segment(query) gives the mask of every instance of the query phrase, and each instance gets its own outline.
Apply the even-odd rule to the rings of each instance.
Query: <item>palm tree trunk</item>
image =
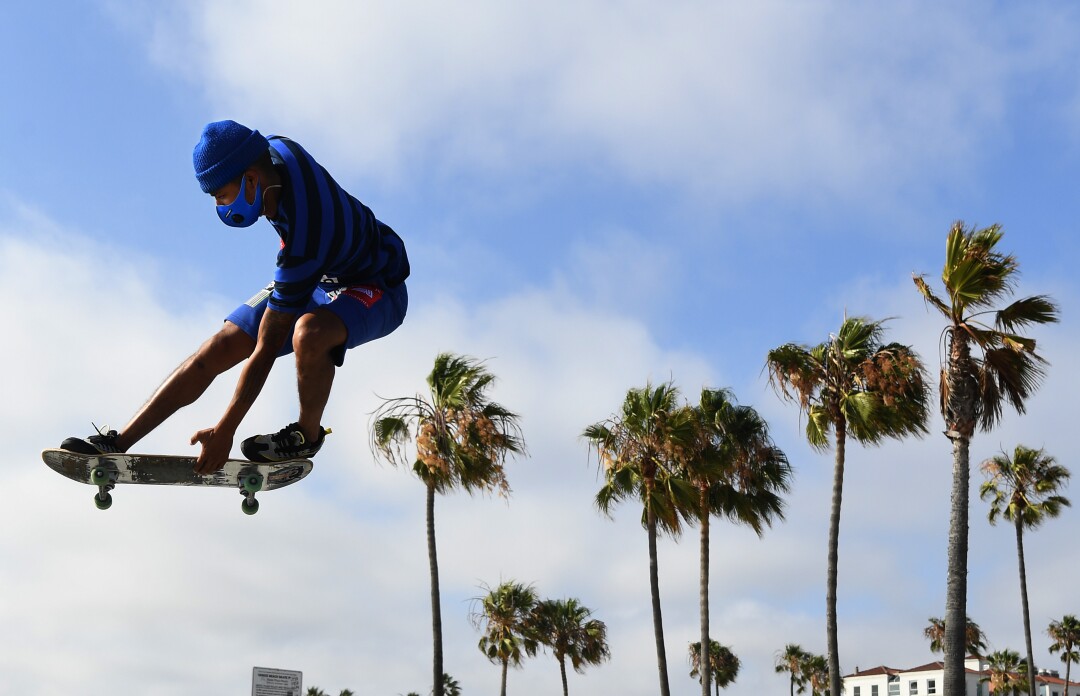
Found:
[[[962,436],[953,439],[953,473],[948,551],[948,561],[944,642],[944,696],[966,696],[966,678],[964,666],[966,646],[966,626],[967,618],[966,605],[967,583],[968,532],[969,480],[969,440]]]
[[[1017,515],[1015,521],[1016,538],[1019,568],[1021,596],[1028,665],[1028,680],[1029,694],[1037,694],[1035,683],[1036,669],[1033,656],[1029,610],[1029,605],[1026,578],[1025,560],[1023,547],[1022,534],[1023,525],[1021,516]]]
[[[427,537],[430,571],[432,618],[433,640],[433,696],[443,696],[444,692],[443,673],[444,675],[440,595],[434,517],[435,486],[429,483],[427,487],[426,504],[426,515]]]
[[[500,696],[506,696],[507,677],[508,669],[508,660],[502,660],[501,681],[501,685]]]
[[[946,433],[952,442],[953,463],[947,560],[947,578],[944,641],[944,696],[966,696],[966,674],[964,664],[966,655],[968,550],[969,538],[970,441],[976,426],[975,405],[980,397],[970,354],[970,346],[955,325],[949,335],[949,356],[943,384],[947,398],[945,406]]]
[[[1069,685],[1071,674],[1071,662],[1067,657],[1066,661],[1066,674],[1064,692],[1064,696],[1069,696]]]
[[[649,551],[651,592],[655,642],[657,654],[661,696],[670,696],[670,692],[667,669],[666,654],[663,631],[658,577],[657,536],[655,514],[650,505],[646,511]]]
[[[827,634],[830,689],[832,694],[842,694],[842,683],[838,650],[837,603],[838,541],[844,476],[846,436],[845,423],[841,417],[835,424],[835,465],[829,531],[827,579]]]
[[[710,696],[711,666],[710,651],[711,644],[709,622],[709,553],[710,541],[709,516],[706,506],[706,490],[702,488],[700,498],[700,520],[701,524],[700,541],[700,576],[699,599],[701,636],[700,653],[700,665],[699,670],[701,678],[702,696]]]
[[[565,657],[560,655],[559,660],[561,678],[563,690],[563,696],[568,696],[568,686],[567,675],[565,667]]]

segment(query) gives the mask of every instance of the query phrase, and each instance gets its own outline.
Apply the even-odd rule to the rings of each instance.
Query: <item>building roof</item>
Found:
[[[865,670],[857,671],[847,676],[850,677],[874,676],[879,675],[893,675],[901,673],[904,670],[899,670],[883,666],[879,666]]]
[[[842,678],[866,677],[871,676],[892,676],[924,672],[938,672],[944,670],[944,664],[941,660],[907,669],[897,669],[889,667],[883,665],[863,670],[858,670],[848,675]],[[1036,674],[1036,681],[1041,683],[1064,686],[1066,681],[1062,678],[1043,673]],[[965,668],[966,674],[985,675],[989,672]],[[1069,687],[1079,687],[1080,683],[1069,680]],[[975,659],[974,656],[968,659]]]

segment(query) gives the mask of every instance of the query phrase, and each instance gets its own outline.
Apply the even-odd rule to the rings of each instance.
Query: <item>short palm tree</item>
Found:
[[[429,395],[388,399],[373,413],[372,444],[375,453],[394,465],[410,468],[426,487],[427,541],[430,571],[433,636],[433,696],[444,696],[442,630],[434,509],[435,493],[445,494],[459,487],[470,493],[481,491],[510,494],[504,467],[507,456],[525,452],[517,416],[487,397],[495,378],[481,363],[472,358],[445,353],[436,356],[433,369],[427,378]],[[414,442],[415,458],[406,453]]]
[[[509,666],[520,667],[523,656],[536,655],[537,641],[531,629],[531,620],[533,608],[538,600],[536,592],[532,586],[513,581],[506,581],[493,589],[489,588],[486,594],[473,600],[478,607],[472,615],[473,624],[483,632],[478,645],[481,652],[492,662],[501,665],[501,696],[506,696],[507,676]]]
[[[1058,307],[1047,295],[1022,298],[995,312],[994,307],[1012,294],[1019,268],[1016,258],[996,250],[1003,233],[998,225],[977,229],[956,221],[948,235],[942,279],[946,294],[939,298],[922,275],[912,278],[927,303],[945,316],[945,356],[941,371],[940,394],[946,436],[951,440],[953,460],[945,618],[947,629],[944,645],[944,696],[963,696],[965,687],[963,623],[966,615],[970,465],[970,442],[977,427],[989,432],[998,421],[1007,402],[1020,414],[1044,374],[1045,361],[1036,352],[1035,340],[1017,333],[1032,325],[1058,322]]]
[[[534,606],[532,616],[532,630],[537,640],[551,649],[559,664],[564,696],[568,696],[568,685],[566,667],[567,658],[576,672],[583,673],[586,666],[598,665],[610,658],[610,652],[607,641],[607,631],[605,622],[591,618],[592,611],[576,599],[570,598],[563,600],[542,600]]]
[[[1074,615],[1066,615],[1060,620],[1052,621],[1047,630],[1048,636],[1054,641],[1048,649],[1051,654],[1061,652],[1061,660],[1066,665],[1065,688],[1064,696],[1068,696],[1069,683],[1071,676],[1071,664],[1080,661],[1080,621]]]
[[[1070,475],[1068,470],[1043,451],[1017,445],[1011,457],[1003,453],[985,461],[981,467],[987,478],[980,488],[981,499],[990,501],[989,521],[994,525],[1000,516],[1013,523],[1015,529],[1019,569],[1022,609],[1027,653],[1029,693],[1035,694],[1035,666],[1032,643],[1023,540],[1024,529],[1032,530],[1041,525],[1045,520],[1059,516],[1062,509],[1071,503],[1058,492],[1067,482]]]
[[[444,674],[441,682],[445,696],[461,696],[462,690],[459,683],[448,674]]]
[[[824,696],[824,694],[829,693],[829,675],[828,662],[826,657],[822,655],[811,654],[806,656],[802,668],[806,681],[810,688],[811,696]]]
[[[657,533],[664,532],[677,536],[681,531],[685,516],[691,513],[696,497],[692,486],[680,476],[681,462],[695,442],[696,420],[692,409],[679,403],[679,391],[674,385],[668,383],[655,387],[633,388],[628,391],[619,413],[604,421],[588,426],[582,435],[596,448],[606,482],[596,496],[596,505],[603,514],[610,515],[617,502],[636,497],[642,504],[642,523],[647,531],[653,620],[661,696],[670,696],[659,589],[657,546]]]
[[[969,618],[967,618],[965,635],[966,653],[977,656],[982,656],[987,647],[986,636],[979,626]],[[942,652],[944,648],[945,624],[944,620],[938,617],[929,617],[929,624],[924,630],[924,635],[930,642],[930,648],[932,652],[937,653]]]
[[[787,672],[789,676],[790,692],[791,696],[797,693],[805,693],[806,679],[804,675],[804,668],[807,658],[812,655],[796,644],[787,644],[782,652],[778,653],[775,660],[775,673],[782,673]]]
[[[807,417],[806,436],[811,446],[819,450],[828,450],[832,433],[835,459],[828,548],[827,585],[827,637],[831,694],[841,694],[841,676],[838,652],[837,603],[838,545],[847,437],[866,445],[878,444],[887,439],[925,434],[928,414],[928,392],[921,360],[911,347],[895,343],[885,344],[883,322],[857,317],[845,317],[837,334],[813,347],[789,343],[770,351],[766,360],[770,382],[784,399],[796,402]]]
[[[741,665],[739,658],[727,647],[714,640],[710,639],[707,653],[709,670],[714,678],[716,696],[720,695],[720,690],[734,683]],[[696,642],[689,645],[690,676],[704,682],[704,674],[701,661],[703,653],[700,643]]]
[[[709,647],[709,588],[710,518],[715,515],[751,527],[759,536],[776,519],[782,519],[784,503],[781,495],[790,489],[791,469],[786,456],[771,440],[767,425],[755,409],[738,404],[729,389],[702,389],[696,412],[699,427],[698,444],[683,461],[684,475],[698,492],[694,513],[700,526],[700,575],[699,598],[701,639],[695,645]],[[696,663],[701,666],[702,696],[710,696],[711,664],[703,650]]]
[[[1016,651],[1006,649],[987,654],[988,674],[979,681],[989,684],[989,693],[994,696],[1015,696],[1027,692],[1027,666]]]

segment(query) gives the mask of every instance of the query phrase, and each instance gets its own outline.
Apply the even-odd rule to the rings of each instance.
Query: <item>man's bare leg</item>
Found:
[[[233,367],[250,356],[255,346],[255,341],[232,322],[225,322],[222,329],[201,345],[198,350],[176,368],[118,434],[117,445],[124,452],[180,409],[196,401],[205,391],[217,376]]]
[[[318,309],[311,313],[306,314],[297,321],[293,339],[293,346],[296,359],[298,387],[300,406],[299,425],[308,443],[319,440],[322,417],[330,395],[336,369],[331,352],[346,342],[348,335],[345,325],[337,315],[326,309]]]

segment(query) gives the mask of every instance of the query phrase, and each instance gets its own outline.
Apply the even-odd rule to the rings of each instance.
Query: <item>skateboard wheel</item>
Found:
[[[99,494],[94,497],[96,507],[100,510],[106,510],[110,508],[113,502],[111,494],[105,491],[104,495]]]
[[[255,493],[263,489],[263,478],[261,474],[255,473],[244,477],[242,484],[244,490],[249,493]]]
[[[242,502],[242,511],[248,515],[253,515],[257,513],[259,508],[259,500],[252,498],[250,499],[246,498]]]
[[[91,471],[91,483],[95,485],[106,485],[109,481],[109,473],[104,467],[94,467]]]

